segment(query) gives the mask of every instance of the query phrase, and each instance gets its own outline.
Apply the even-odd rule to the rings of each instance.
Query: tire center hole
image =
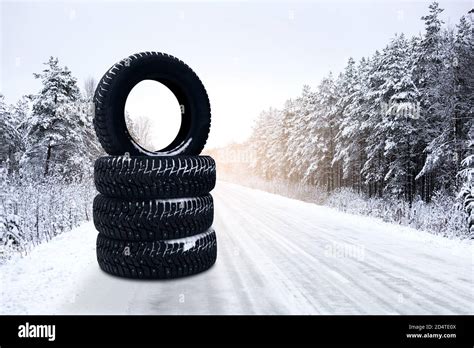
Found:
[[[125,119],[127,128],[129,133],[135,142],[147,151],[157,151],[163,149],[175,139],[179,131],[181,124],[181,108],[174,94],[165,85],[153,80],[144,80],[135,85],[128,95],[125,106]]]

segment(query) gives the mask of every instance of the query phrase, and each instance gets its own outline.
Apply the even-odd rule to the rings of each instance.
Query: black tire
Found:
[[[215,263],[217,255],[216,233],[210,229],[204,233],[191,237],[166,241],[141,242],[123,241],[110,239],[99,234],[97,240],[97,257],[100,268],[104,271],[113,275],[130,278],[151,279],[166,279],[187,276],[201,272],[208,269]]]
[[[199,78],[190,67],[180,60],[170,55],[157,52],[142,52],[121,60],[109,69],[101,79],[96,89],[94,97],[95,110],[94,125],[98,139],[105,151],[111,155],[122,155],[127,152],[133,155],[163,156],[168,155],[199,155],[207,140],[210,128],[211,114],[209,99],[206,91]],[[144,80],[154,80],[163,84],[169,88],[176,97],[181,107],[182,120],[181,126],[175,139],[166,147],[157,151],[148,151],[142,147],[135,141],[127,130],[124,113],[125,104],[128,95],[134,86]]]
[[[111,198],[99,194],[95,198],[93,204],[93,218],[96,229],[104,236],[113,239],[136,241],[148,241],[184,238],[202,233],[211,227],[213,220],[213,200],[210,194],[200,197],[161,200],[133,201]]]
[[[106,196],[132,200],[195,197],[207,195],[214,188],[216,180],[216,170],[214,160],[208,156],[134,157],[128,158],[121,156],[107,156],[96,159],[94,170],[94,179],[97,190]]]

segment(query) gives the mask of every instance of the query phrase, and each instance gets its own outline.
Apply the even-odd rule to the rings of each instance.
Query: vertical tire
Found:
[[[98,139],[105,151],[110,155],[122,155],[126,153],[136,156],[144,156],[199,155],[206,143],[210,129],[211,117],[211,111],[208,95],[201,81],[191,68],[179,59],[167,54],[156,52],[141,52],[128,57],[113,65],[104,75],[97,86],[94,97],[95,112],[94,125]],[[154,80],[168,87],[178,100],[181,110],[181,126],[175,139],[166,147],[157,151],[149,151],[138,144],[132,137],[127,128],[125,118],[125,105],[128,95],[135,85],[144,80]]]

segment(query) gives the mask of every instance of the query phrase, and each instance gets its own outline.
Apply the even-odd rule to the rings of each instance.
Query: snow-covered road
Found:
[[[76,313],[105,314],[474,314],[474,260],[472,243],[449,240],[405,227],[391,225],[372,218],[350,215],[325,207],[290,199],[220,181],[213,194],[215,199],[215,228],[218,239],[218,257],[216,265],[207,272],[187,278],[167,281],[137,281],[117,278],[106,274],[100,270],[95,259],[95,231],[91,222],[35,248],[27,257],[12,261],[0,267],[0,314],[72,314]]]

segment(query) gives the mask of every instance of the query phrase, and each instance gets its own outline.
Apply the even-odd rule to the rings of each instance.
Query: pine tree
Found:
[[[306,171],[310,164],[309,154],[311,151],[311,146],[308,140],[308,136],[312,123],[312,119],[315,118],[315,95],[311,90],[309,86],[305,85],[303,88],[301,96],[297,99],[295,104],[296,108],[290,119],[285,120],[291,125],[288,140],[287,150],[292,156],[290,156],[288,177],[294,181],[299,181],[303,179]]]
[[[418,138],[418,124],[419,112],[418,101],[419,97],[417,89],[412,79],[411,72],[413,67],[410,58],[410,46],[403,34],[395,37],[383,52],[381,62],[383,69],[383,83],[379,87],[382,104],[382,120],[378,130],[384,135],[384,155],[387,165],[384,181],[387,190],[398,197],[402,197],[411,203],[414,195],[414,175],[417,155],[415,151]]]
[[[284,161],[286,152],[285,143],[283,140],[284,134],[283,120],[281,111],[271,107],[267,112],[268,125],[267,128],[268,132],[266,139],[266,154],[268,170],[268,174],[271,179],[286,179],[288,172]]]
[[[474,238],[474,117],[473,113],[474,97],[474,73],[472,67],[474,64],[474,52],[472,32],[472,24],[463,16],[458,24],[456,37],[454,45],[455,57],[454,67],[455,91],[454,121],[455,145],[455,151],[458,159],[463,159],[457,166],[458,172],[457,178],[461,180],[459,196],[463,198],[464,202],[464,208],[468,216],[468,227],[471,238]]]
[[[255,124],[253,132],[249,142],[253,148],[253,152],[256,156],[256,159],[251,168],[255,171],[257,175],[269,180],[277,178],[282,179],[285,177],[284,169],[282,165],[282,156],[284,152],[282,140],[283,130],[279,111],[275,109],[271,108],[267,111],[262,112]]]
[[[461,163],[462,159],[471,155],[470,144],[474,139],[470,137],[471,133],[469,133],[473,126],[474,112],[473,106],[474,104],[474,72],[472,68],[474,65],[474,44],[472,32],[472,25],[467,20],[464,15],[460,20],[454,44],[454,60],[453,64],[454,72],[454,80],[455,98],[453,110],[454,140],[454,150],[456,154],[456,167],[457,171],[463,170]]]
[[[467,143],[466,157],[461,161],[462,170],[458,173],[458,177],[462,179],[463,183],[460,191],[458,196],[462,198],[464,202],[463,201],[464,208],[468,216],[467,222],[471,238],[474,238],[474,123],[472,119],[470,121],[470,128],[468,134],[469,139]]]
[[[281,143],[281,161],[280,168],[279,172],[283,175],[285,179],[292,179],[290,175],[291,167],[293,159],[293,154],[289,150],[290,143],[291,139],[291,134],[295,131],[294,120],[298,107],[296,101],[292,99],[288,99],[285,103],[279,117],[280,121],[278,124],[281,128],[281,132],[279,131],[279,136]]]
[[[305,181],[318,185],[325,186],[327,191],[332,191],[335,187],[335,175],[332,163],[334,157],[335,147],[335,135],[337,134],[336,123],[336,111],[335,104],[337,99],[336,94],[336,88],[331,72],[328,77],[324,78],[318,87],[316,94],[316,108],[314,114],[309,123],[309,136],[307,140],[308,150],[307,155],[310,160],[310,164],[305,174]]]
[[[443,97],[439,93],[439,85],[445,83],[443,79],[443,71],[445,60],[443,56],[443,46],[442,27],[443,21],[438,17],[443,10],[439,8],[439,4],[436,1],[429,5],[429,14],[421,18],[425,23],[425,33],[420,43],[419,49],[417,51],[417,60],[415,68],[415,83],[418,87],[420,94],[420,116],[423,123],[431,125],[424,130],[423,138],[426,143],[423,152],[423,167],[416,177],[421,183],[421,193],[422,197],[425,201],[429,201],[434,190],[435,178],[443,162],[435,142],[439,141],[439,130],[444,128],[442,123],[447,111]]]
[[[367,160],[367,139],[371,131],[369,127],[370,125],[369,120],[371,109],[371,105],[368,103],[371,97],[369,93],[370,89],[370,74],[371,64],[370,59],[363,57],[360,61],[357,68],[358,89],[356,91],[354,98],[353,107],[351,111],[351,117],[358,126],[358,130],[354,127],[348,135],[354,139],[353,149],[352,174],[353,187],[355,187],[359,193],[365,192],[365,181],[363,170],[364,165]]]
[[[336,135],[335,155],[333,160],[333,164],[340,163],[342,171],[343,186],[355,186],[354,171],[356,167],[356,161],[359,155],[359,138],[353,138],[360,126],[359,118],[357,113],[360,88],[360,82],[355,62],[353,58],[349,58],[343,74],[339,78],[338,88],[340,92],[340,97],[336,105],[338,111],[337,124],[338,132]]]
[[[370,61],[368,69],[368,77],[366,95],[366,105],[365,107],[367,115],[365,128],[369,130],[366,139],[366,148],[365,146],[366,160],[361,171],[368,189],[369,196],[377,195],[381,197],[385,186],[384,178],[387,171],[387,162],[384,153],[386,138],[384,119],[384,105],[383,98],[387,98],[386,93],[381,87],[385,82],[385,72],[382,59],[383,55],[376,51]]]
[[[15,163],[15,156],[19,146],[21,136],[17,129],[18,123],[10,109],[5,103],[4,96],[0,94],[0,134],[2,134],[0,141],[0,163],[1,167],[6,168],[9,173],[12,173]]]
[[[85,123],[82,107],[75,102],[79,102],[80,95],[76,80],[67,67],[60,67],[58,59],[51,57],[42,73],[34,75],[36,79],[41,79],[43,86],[39,93],[33,96],[33,111],[28,123],[26,151],[22,159],[22,170],[24,174],[42,177],[57,175],[62,178],[70,178],[75,173],[80,173],[83,169],[74,167],[78,161],[77,156],[81,156],[84,142],[81,128]]]

